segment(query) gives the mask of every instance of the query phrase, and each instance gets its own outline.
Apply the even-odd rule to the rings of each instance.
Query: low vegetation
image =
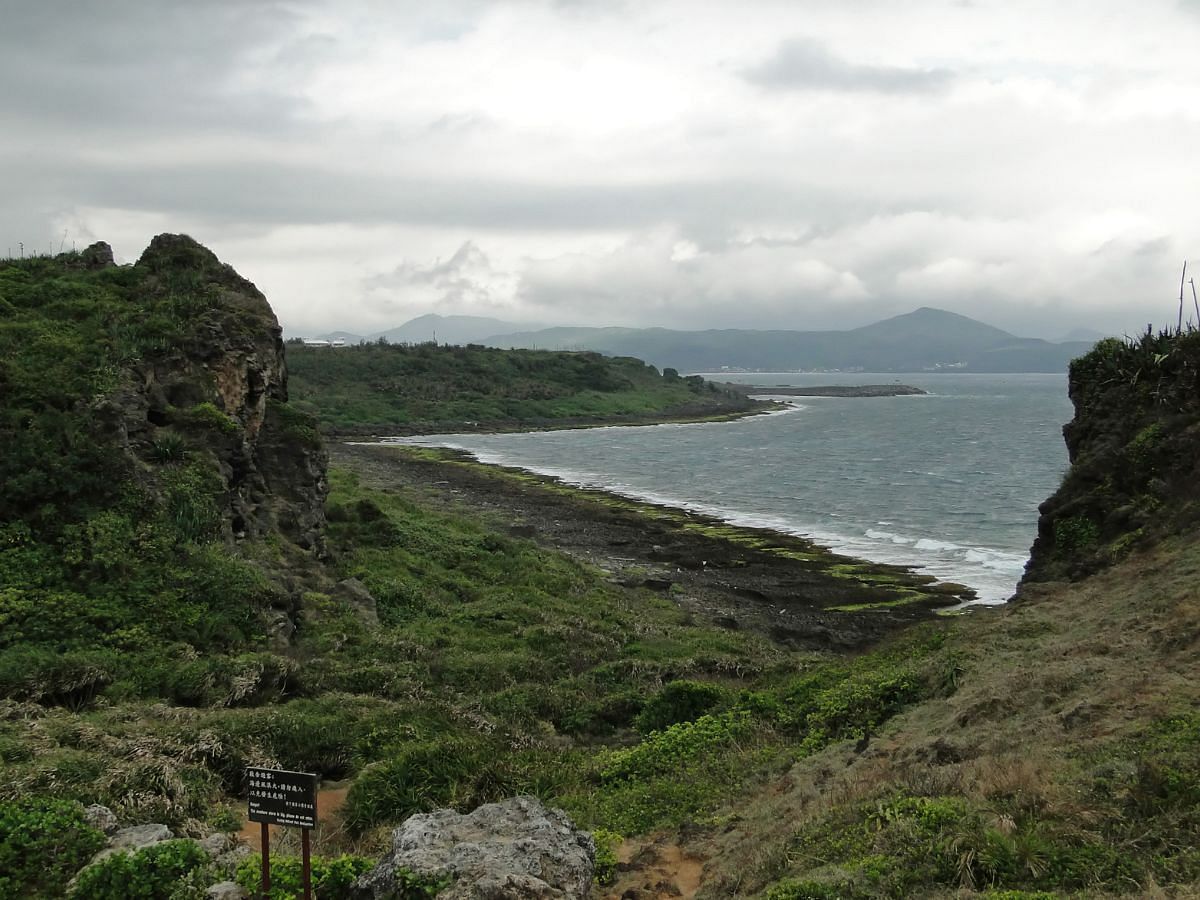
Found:
[[[1200,505],[1196,501],[1197,472],[1191,461],[1200,427],[1200,330],[1191,327],[1147,332],[1135,338],[1100,340],[1090,352],[1071,363],[1070,388],[1077,418],[1067,428],[1066,437],[1073,464],[1059,491],[1047,501],[1029,576],[1036,580],[1084,576],[1119,561],[1135,548],[1148,546],[1168,535],[1193,528],[1200,520]]]
[[[700,418],[742,413],[761,405],[695,376],[683,377],[670,368],[661,373],[653,367],[630,357],[609,358],[596,353],[493,349],[480,346],[394,345],[379,343],[340,348],[313,348],[294,341],[287,346],[292,400],[299,409],[317,416],[323,425],[336,431],[418,430],[422,431],[551,426],[606,421],[647,421],[673,417]]]
[[[1189,519],[1185,436],[1193,437],[1191,395],[1129,368],[1139,362],[1191,377],[1190,333],[1165,344],[1102,345],[1073,374],[1073,390],[1087,392],[1096,376],[1115,386],[1075,428],[1076,460],[1126,460],[1112,490],[1141,504],[1127,521],[1149,536],[1161,514],[1157,543],[1114,551],[1113,515],[1087,490],[1053,510],[1046,526],[1063,564],[1105,553],[1108,569],[1075,586],[1029,587],[1012,609],[917,625],[858,655],[789,649],[751,631],[716,627],[682,609],[669,594],[614,583],[607,574],[464,512],[449,513],[419,491],[371,488],[351,470],[330,471],[324,537],[305,551],[275,530],[252,535],[230,526],[226,448],[247,441],[246,425],[203,393],[179,392],[135,440],[111,406],[134,388],[130,372],[181,364],[175,355],[201,342],[192,321],[249,331],[264,324],[223,305],[220,270],[198,281],[182,268],[92,267],[73,255],[0,264],[0,658],[0,896],[58,897],[104,842],[83,807],[102,802],[124,823],[162,822],[188,837],[241,827],[247,764],[311,771],[349,785],[338,827],[318,830],[318,891],[335,898],[385,844],[389,828],[417,810],[470,807],[521,792],[538,795],[599,834],[601,878],[626,891],[615,848],[672,840],[706,861],[704,896],[831,897],[1134,895],[1193,888],[1200,878],[1200,682],[1195,678],[1200,548],[1186,536],[1161,537]],[[367,348],[296,352],[293,366],[342,360],[321,403],[347,403],[346,422],[395,422],[397,395],[418,397],[407,422],[610,414],[629,383],[708,400],[709,387],[630,362],[567,354],[497,354],[472,348]],[[74,896],[200,897],[214,869],[191,842],[113,855],[77,875]],[[314,421],[277,397],[263,402],[269,419],[309,450],[319,444]],[[359,366],[379,366],[375,389],[337,394]],[[504,376],[524,394],[508,405],[489,384],[503,366],[522,366]],[[296,863],[280,856],[277,898],[295,895]],[[1123,396],[1138,413],[1109,438]],[[438,887],[414,879],[410,896],[429,896]],[[255,875],[247,862],[237,876],[248,887]],[[296,633],[271,631],[282,617]]]

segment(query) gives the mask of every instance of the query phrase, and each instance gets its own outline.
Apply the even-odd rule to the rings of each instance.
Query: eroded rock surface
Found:
[[[498,803],[484,805],[465,815],[450,810],[414,815],[393,832],[393,851],[374,868],[355,883],[353,896],[362,900],[381,900],[399,895],[397,869],[406,869],[421,876],[435,878],[451,877],[455,880],[437,896],[443,900],[511,900],[518,898],[586,898],[590,891],[595,863],[595,846],[590,834],[578,830],[563,811],[547,807],[533,797],[517,797]]]

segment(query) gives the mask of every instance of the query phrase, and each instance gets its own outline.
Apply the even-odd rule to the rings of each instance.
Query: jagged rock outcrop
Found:
[[[1130,549],[1200,527],[1200,331],[1148,333],[1133,340],[1106,339],[1070,366],[1069,391],[1076,415],[1063,429],[1071,465],[1059,489],[1041,505],[1038,532],[1023,583],[1071,579],[1088,575],[1122,558]]]
[[[208,250],[186,235],[163,234],[154,238],[135,266],[145,271],[144,290],[173,301],[188,327],[179,340],[148,348],[130,364],[119,390],[105,399],[112,429],[131,455],[142,459],[169,452],[178,436],[202,444],[218,475],[216,499],[227,540],[264,535],[277,530],[303,549],[322,551],[326,457],[313,423],[287,406],[287,376],[281,328],[263,293]]]
[[[517,900],[521,898],[587,898],[595,867],[595,846],[590,834],[577,830],[563,811],[546,807],[534,797],[516,797],[499,803],[485,804],[466,816],[447,809],[412,816],[393,832],[393,851],[354,885],[352,895],[360,900],[380,900],[402,895],[397,870],[403,869],[426,878],[450,878],[454,880],[437,896],[442,900]]]

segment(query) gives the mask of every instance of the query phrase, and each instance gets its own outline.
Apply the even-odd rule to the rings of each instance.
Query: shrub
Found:
[[[353,882],[373,867],[373,862],[365,858],[351,855],[343,855],[335,858],[312,857],[311,862],[311,877],[313,890],[317,900],[333,900],[346,897]],[[271,856],[271,885],[270,900],[295,900],[302,895],[302,860],[293,856]],[[420,878],[401,869],[397,873],[397,882],[403,886],[396,900],[423,900],[434,897],[448,882]],[[261,892],[261,855],[251,855],[242,859],[237,868],[236,881],[253,897],[259,897]]]
[[[654,731],[658,731],[682,722],[689,722],[710,711],[721,702],[725,693],[719,686],[709,683],[686,680],[669,682],[655,697],[650,700],[636,717],[634,723],[638,731],[644,734]]]
[[[479,739],[448,738],[410,745],[392,758],[367,766],[357,778],[348,792],[345,810],[345,821],[352,831],[360,832],[377,824],[399,821],[412,814],[440,807],[457,807],[487,801],[496,797],[482,796],[480,788],[487,782],[487,774],[496,757]]]
[[[616,877],[618,860],[617,849],[624,840],[619,833],[599,828],[592,832],[596,850],[594,877],[598,885],[605,886],[612,884]]]
[[[1099,538],[1099,530],[1096,524],[1084,516],[1071,516],[1060,519],[1054,523],[1054,541],[1056,550],[1060,553],[1071,553],[1086,550],[1094,546]]]
[[[14,802],[0,803],[0,897],[61,897],[68,880],[106,843],[103,834],[85,822],[81,804],[45,798],[33,798]]]
[[[236,421],[211,402],[206,401],[195,405],[182,414],[181,418],[186,425],[198,428],[214,430],[225,435],[236,435],[241,428]]]
[[[182,460],[187,456],[188,446],[186,439],[174,431],[163,430],[156,435],[150,444],[150,455],[155,461],[163,463],[176,462]]]
[[[133,853],[117,853],[86,869],[79,875],[72,896],[81,900],[128,900],[134,898],[149,900],[170,900],[180,881],[192,872],[208,863],[208,855],[192,840],[172,840],[153,845]]]
[[[602,780],[609,782],[624,779],[644,779],[666,774],[678,774],[684,767],[718,748],[732,744],[751,734],[753,728],[748,712],[737,710],[718,715],[703,715],[694,721],[673,725],[663,731],[653,733],[637,746],[610,754],[601,771]]]
[[[845,895],[837,886],[809,880],[800,881],[793,879],[785,879],[770,887],[764,894],[765,900],[841,900]]]

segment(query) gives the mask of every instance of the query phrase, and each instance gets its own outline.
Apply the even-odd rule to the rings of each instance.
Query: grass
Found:
[[[9,700],[0,730],[9,796],[50,792],[61,798],[110,804],[126,819],[163,821],[185,830],[221,820],[248,764],[271,764],[352,779],[345,820],[354,839],[339,850],[382,841],[385,829],[412,812],[446,804],[462,808],[524,791],[564,807],[586,825],[626,835],[713,816],[720,805],[799,756],[875,727],[909,703],[944,688],[924,664],[937,644],[928,635],[850,666],[833,656],[786,651],[756,636],[698,625],[666,598],[610,585],[602,575],[563,556],[493,531],[486,524],[424,507],[411,496],[365,489],[349,471],[331,475],[329,539],[340,576],[359,578],[376,597],[380,626],[372,627],[327,594],[308,595],[294,654],[199,654],[166,667],[148,666],[140,688],[122,681],[104,685],[76,708]],[[150,671],[172,706],[144,696]]]
[[[1010,607],[973,613],[936,632],[943,644],[926,657],[927,677],[944,688],[905,705],[865,735],[856,754],[835,742],[802,758],[769,790],[731,804],[729,815],[739,823],[736,837],[703,836],[688,851],[708,858],[705,896],[764,892],[767,897],[1076,896],[1189,896],[1200,876],[1195,848],[1200,831],[1200,794],[1197,789],[1200,694],[1194,677],[1197,630],[1183,625],[1198,611],[1192,584],[1200,561],[1195,544],[1179,540],[1160,546],[1150,558],[1135,556],[1085,583],[1043,589]],[[878,696],[887,683],[902,689],[905,677],[875,669],[867,691]],[[826,689],[827,667],[818,667],[799,694],[813,696]],[[853,676],[837,690],[853,698]],[[847,664],[854,673],[869,660],[865,656]]]
[[[318,852],[379,851],[390,827],[412,812],[530,793],[566,809],[584,826],[603,830],[607,847],[666,831],[704,858],[707,896],[759,893],[769,897],[1152,895],[1162,886],[1184,893],[1200,882],[1200,689],[1195,667],[1200,640],[1200,550],[1185,531],[1146,550],[1114,525],[1113,497],[1132,500],[1127,520],[1149,537],[1185,523],[1184,509],[1157,496],[1153,478],[1171,479],[1195,399],[1190,333],[1121,346],[1102,343],[1075,374],[1098,377],[1137,407],[1109,448],[1129,469],[1088,480],[1091,499],[1057,518],[1064,557],[1105,552],[1108,570],[1078,585],[1027,588],[1016,605],[913,628],[858,656],[788,650],[753,634],[704,626],[660,594],[611,584],[605,574],[404,490],[371,490],[350,471],[330,472],[326,562],[298,551],[278,535],[236,541],[222,530],[220,448],[243,439],[243,425],[198,392],[164,408],[133,453],[116,452],[109,406],[136,366],[162,364],[200,340],[189,323],[219,319],[234,337],[261,334],[264,320],[220,305],[233,276],[193,245],[178,243],[181,260],[87,272],[73,256],[0,262],[0,439],[0,795],[0,890],[54,896],[103,839],[82,820],[83,804],[106,803],[125,823],[158,821],[190,836],[235,827],[247,764],[313,771],[350,785],[341,829],[317,832]],[[477,407],[437,406],[456,415],[605,411],[634,365],[566,354],[542,360],[557,376],[531,371],[519,408],[489,389],[496,366],[537,363],[537,357],[476,358],[479,351],[367,348],[359,363],[446,365]],[[468,466],[480,477],[522,479],[582,507],[676,528],[815,569],[867,593],[857,610],[945,599],[943,587],[835,557],[800,541],[429,454],[431,462]],[[200,858],[176,845],[96,872],[97,890],[119,895],[131,879],[174,882],[200,870]],[[317,439],[311,418],[276,400],[267,413],[289,439],[311,448]],[[298,628],[290,643],[269,639],[264,621],[285,611]],[[370,589],[374,611],[347,602],[349,577]],[[361,863],[346,857],[329,868],[334,881],[349,879]],[[702,384],[651,374],[672,389],[703,395]],[[394,373],[378,394],[402,395],[408,375]],[[375,395],[372,415],[392,415],[397,407]],[[1082,403],[1111,403],[1085,390]]]

